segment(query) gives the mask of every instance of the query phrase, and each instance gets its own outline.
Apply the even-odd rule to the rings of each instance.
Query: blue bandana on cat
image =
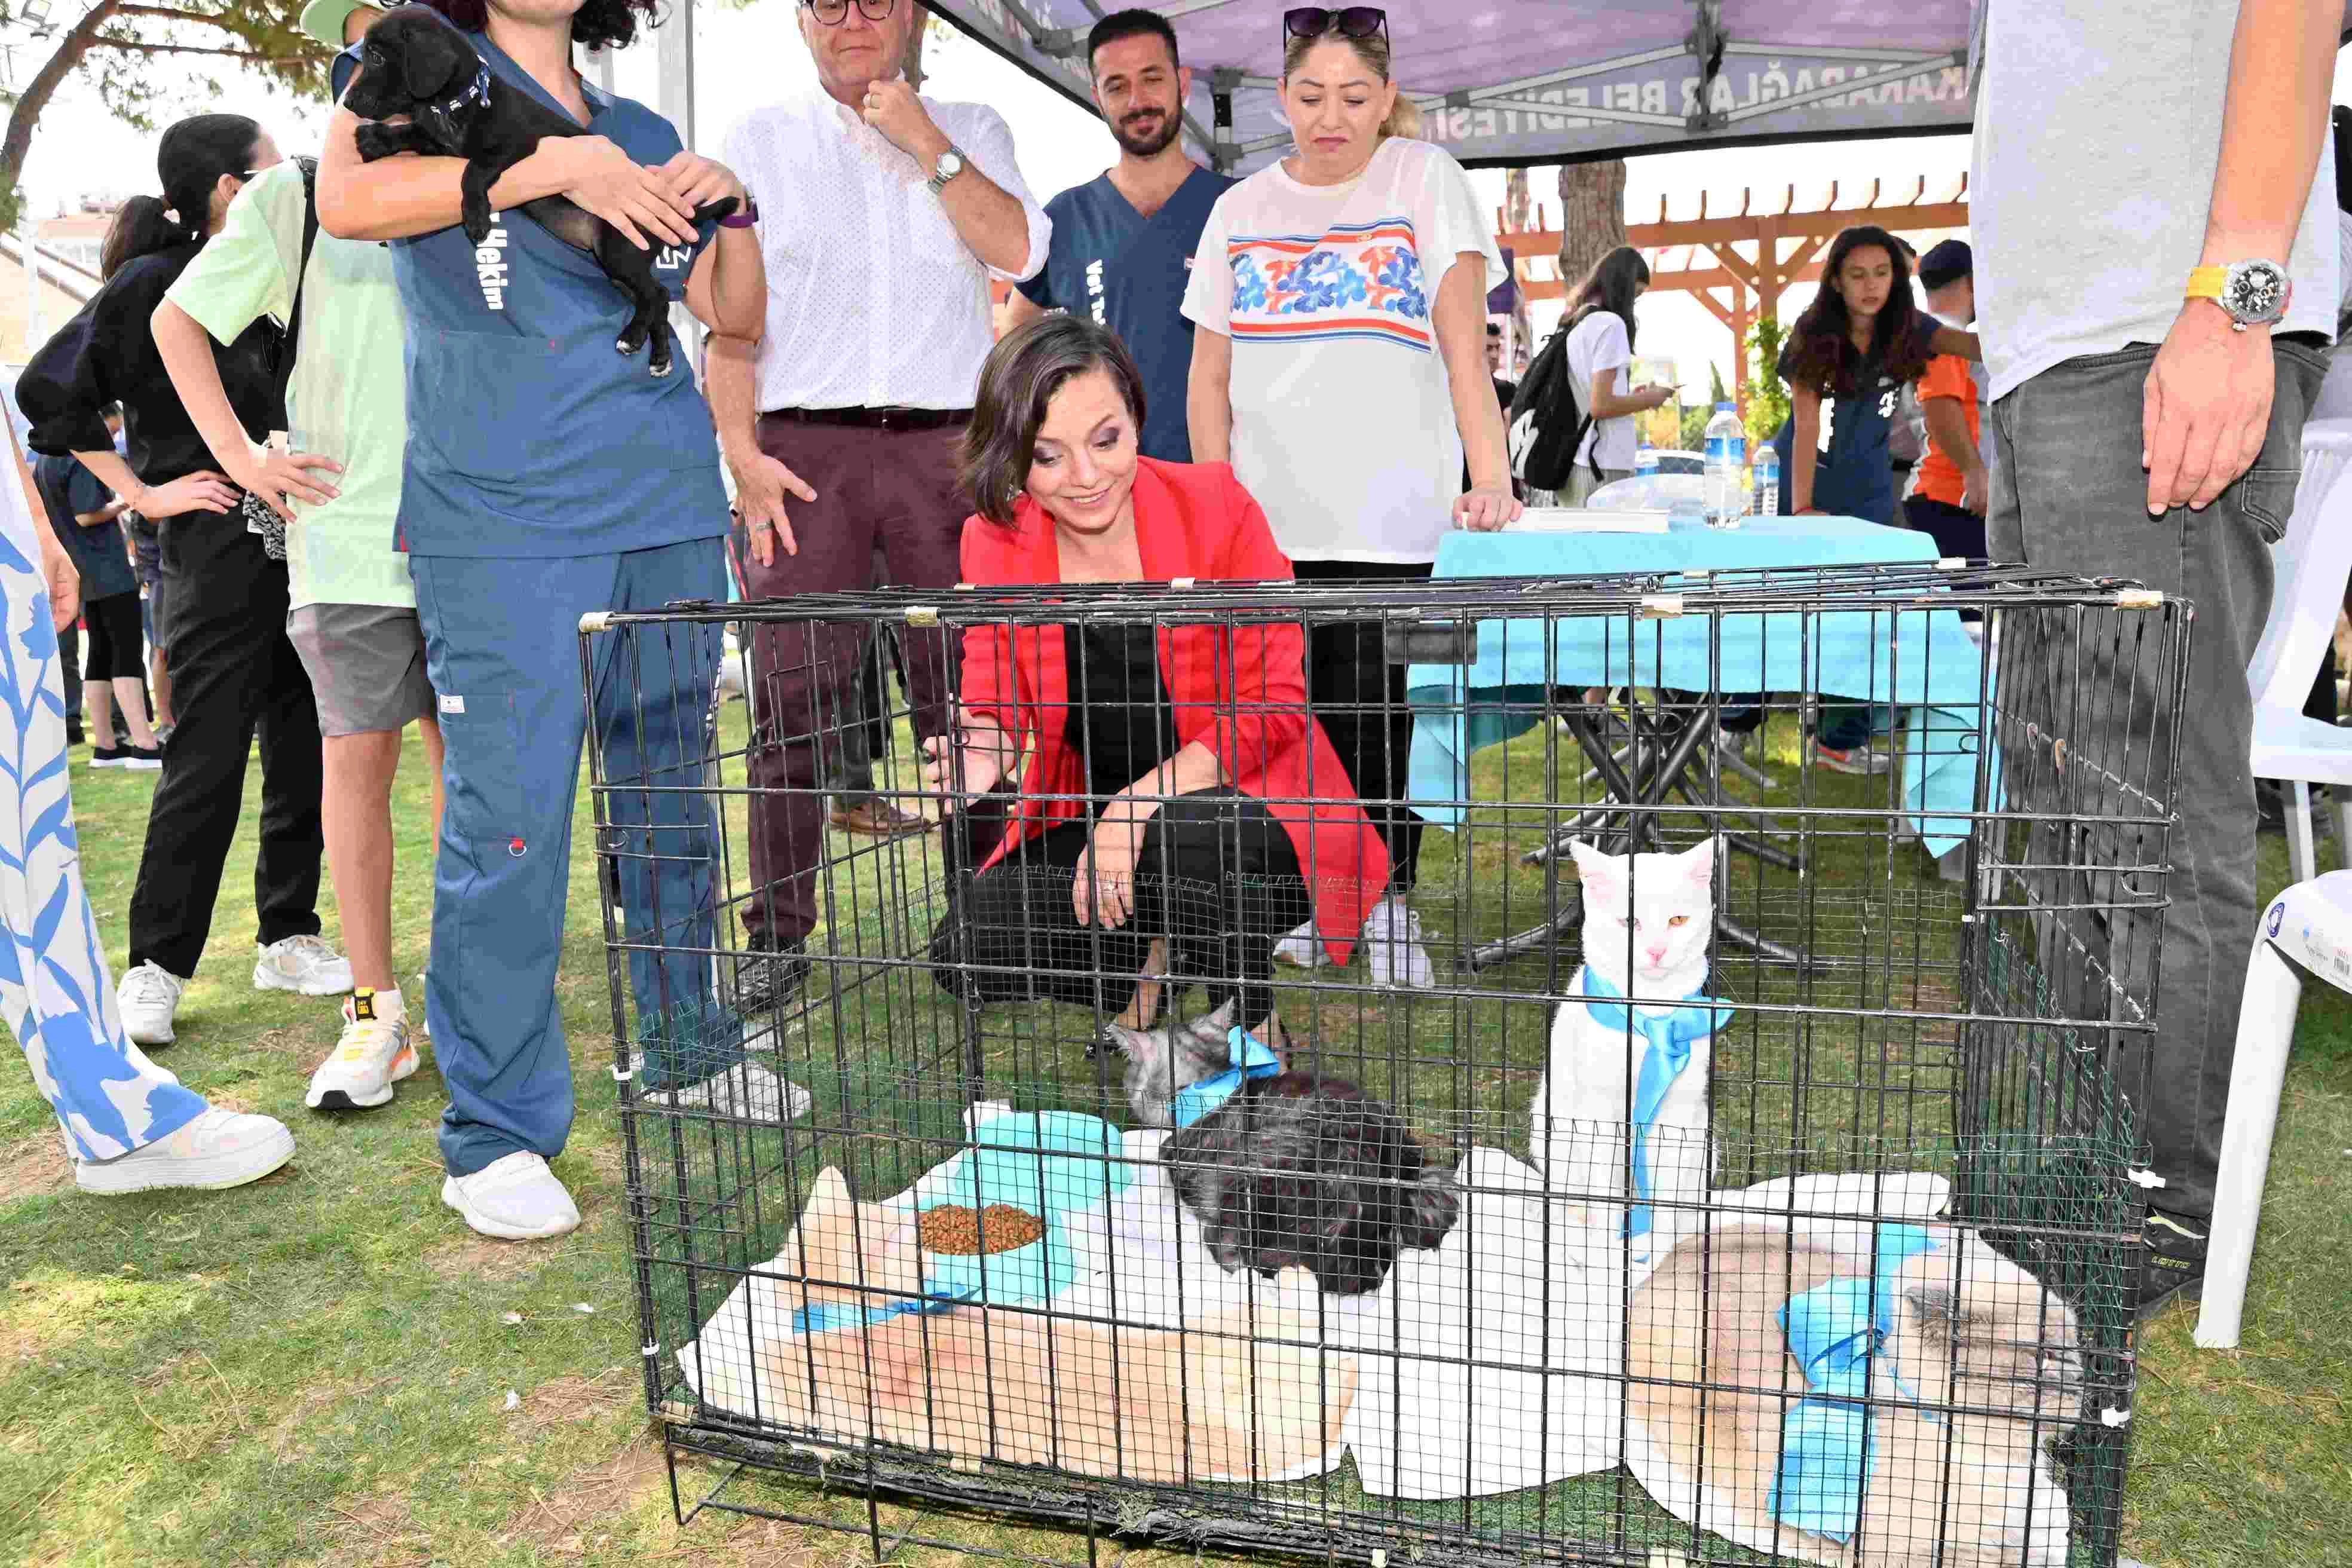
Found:
[[[1171,1103],[1171,1119],[1178,1129],[1188,1128],[1228,1100],[1246,1080],[1277,1076],[1284,1068],[1273,1049],[1236,1025],[1227,1034],[1232,1067],[1223,1072],[1180,1089]]]
[[[1637,1077],[1630,1119],[1633,1128],[1633,1176],[1637,1199],[1647,1200],[1651,1192],[1648,1138],[1669,1089],[1690,1062],[1692,1043],[1714,1034],[1717,1018],[1732,1011],[1728,1003],[1697,993],[1667,1014],[1644,1014],[1622,1004],[1597,999],[1624,995],[1588,963],[1583,970],[1587,1012],[1602,1028],[1622,1033],[1631,1027],[1649,1041]],[[1624,1233],[1630,1239],[1643,1237],[1652,1229],[1652,1213],[1646,1200],[1628,1208]]]
[[[821,1304],[795,1310],[791,1322],[795,1334],[814,1334],[862,1324],[880,1324],[900,1315],[941,1313],[976,1299],[980,1293],[976,1286],[955,1290],[935,1290],[919,1297],[887,1301],[880,1305]]]
[[[1780,1464],[1767,1507],[1776,1521],[1845,1542],[1854,1532],[1860,1517],[1864,1482],[1872,1465],[1869,1405],[1857,1402],[1869,1396],[1871,1358],[1893,1331],[1896,1276],[1909,1259],[1939,1246],[1922,1227],[1888,1224],[1878,1229],[1874,1274],[1869,1279],[1839,1277],[1791,1298],[1777,1316],[1812,1392],[1784,1411]],[[1916,1404],[1918,1396],[1896,1376],[1897,1391]]]

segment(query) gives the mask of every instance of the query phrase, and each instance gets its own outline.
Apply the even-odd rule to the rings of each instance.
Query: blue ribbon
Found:
[[[898,1316],[911,1313],[926,1315],[947,1311],[974,1300],[981,1294],[976,1287],[952,1290],[935,1290],[919,1297],[893,1300],[882,1305],[824,1304],[796,1310],[791,1322],[795,1334],[821,1333],[860,1325],[878,1325]]]
[[[1631,1239],[1646,1236],[1652,1227],[1649,1133],[1675,1081],[1690,1062],[1692,1043],[1716,1032],[1717,1016],[1731,1009],[1720,999],[1696,993],[1684,1005],[1664,1014],[1644,1014],[1622,1002],[1605,1002],[1591,997],[1622,997],[1622,994],[1588,963],[1583,972],[1589,1015],[1604,1028],[1617,1032],[1638,1031],[1648,1042],[1637,1077],[1630,1119],[1633,1129],[1633,1177],[1637,1202],[1627,1213],[1624,1233]]]
[[[1877,1231],[1875,1268],[1871,1279],[1840,1277],[1791,1298],[1778,1315],[1792,1355],[1798,1360],[1811,1392],[1784,1411],[1780,1460],[1769,1506],[1775,1521],[1844,1542],[1853,1534],[1860,1518],[1864,1481],[1872,1468],[1870,1405],[1871,1358],[1894,1330],[1895,1277],[1909,1259],[1938,1246],[1922,1227],[1906,1225],[1887,1225]],[[1917,1395],[1896,1378],[1897,1391],[1915,1401]]]
[[[1175,1095],[1171,1107],[1172,1121],[1177,1128],[1188,1128],[1228,1100],[1246,1080],[1277,1076],[1283,1069],[1282,1063],[1272,1048],[1237,1026],[1228,1030],[1229,1058],[1234,1065],[1223,1072],[1184,1088]]]

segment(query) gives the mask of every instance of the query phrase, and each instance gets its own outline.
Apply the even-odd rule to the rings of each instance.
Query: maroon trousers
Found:
[[[807,423],[772,413],[758,422],[759,445],[817,491],[816,502],[788,501],[798,550],[764,567],[742,553],[747,595],[754,599],[898,585],[950,590],[958,580],[962,524],[971,509],[954,476],[961,426],[910,430]],[[870,623],[845,620],[756,626],[751,648],[758,729],[749,758],[751,868],[758,890],[742,914],[750,946],[772,950],[800,942],[816,925],[826,803],[821,761],[846,726],[863,722],[855,685],[872,630]],[[941,629],[901,628],[903,667],[918,739],[945,732],[961,649]],[[877,789],[912,789],[912,778],[892,779],[877,760]],[[877,581],[877,547],[887,574]]]

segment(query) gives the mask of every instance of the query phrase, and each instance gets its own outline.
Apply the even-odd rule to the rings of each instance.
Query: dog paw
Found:
[[[625,335],[615,341],[615,351],[625,357],[634,356],[643,346],[642,342],[632,342],[628,336]]]
[[[672,374],[675,367],[673,362],[664,361],[651,365],[650,373],[653,377],[658,379],[667,378]]]

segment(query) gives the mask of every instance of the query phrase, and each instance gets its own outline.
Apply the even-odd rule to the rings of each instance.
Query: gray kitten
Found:
[[[1105,1026],[1104,1037],[1126,1059],[1125,1091],[1138,1120],[1147,1127],[1172,1128],[1172,1102],[1181,1089],[1222,1073],[1232,1065],[1228,1034],[1236,1022],[1237,997],[1214,1011],[1180,1026],[1169,1024],[1149,1030],[1131,1030],[1112,1023]]]

